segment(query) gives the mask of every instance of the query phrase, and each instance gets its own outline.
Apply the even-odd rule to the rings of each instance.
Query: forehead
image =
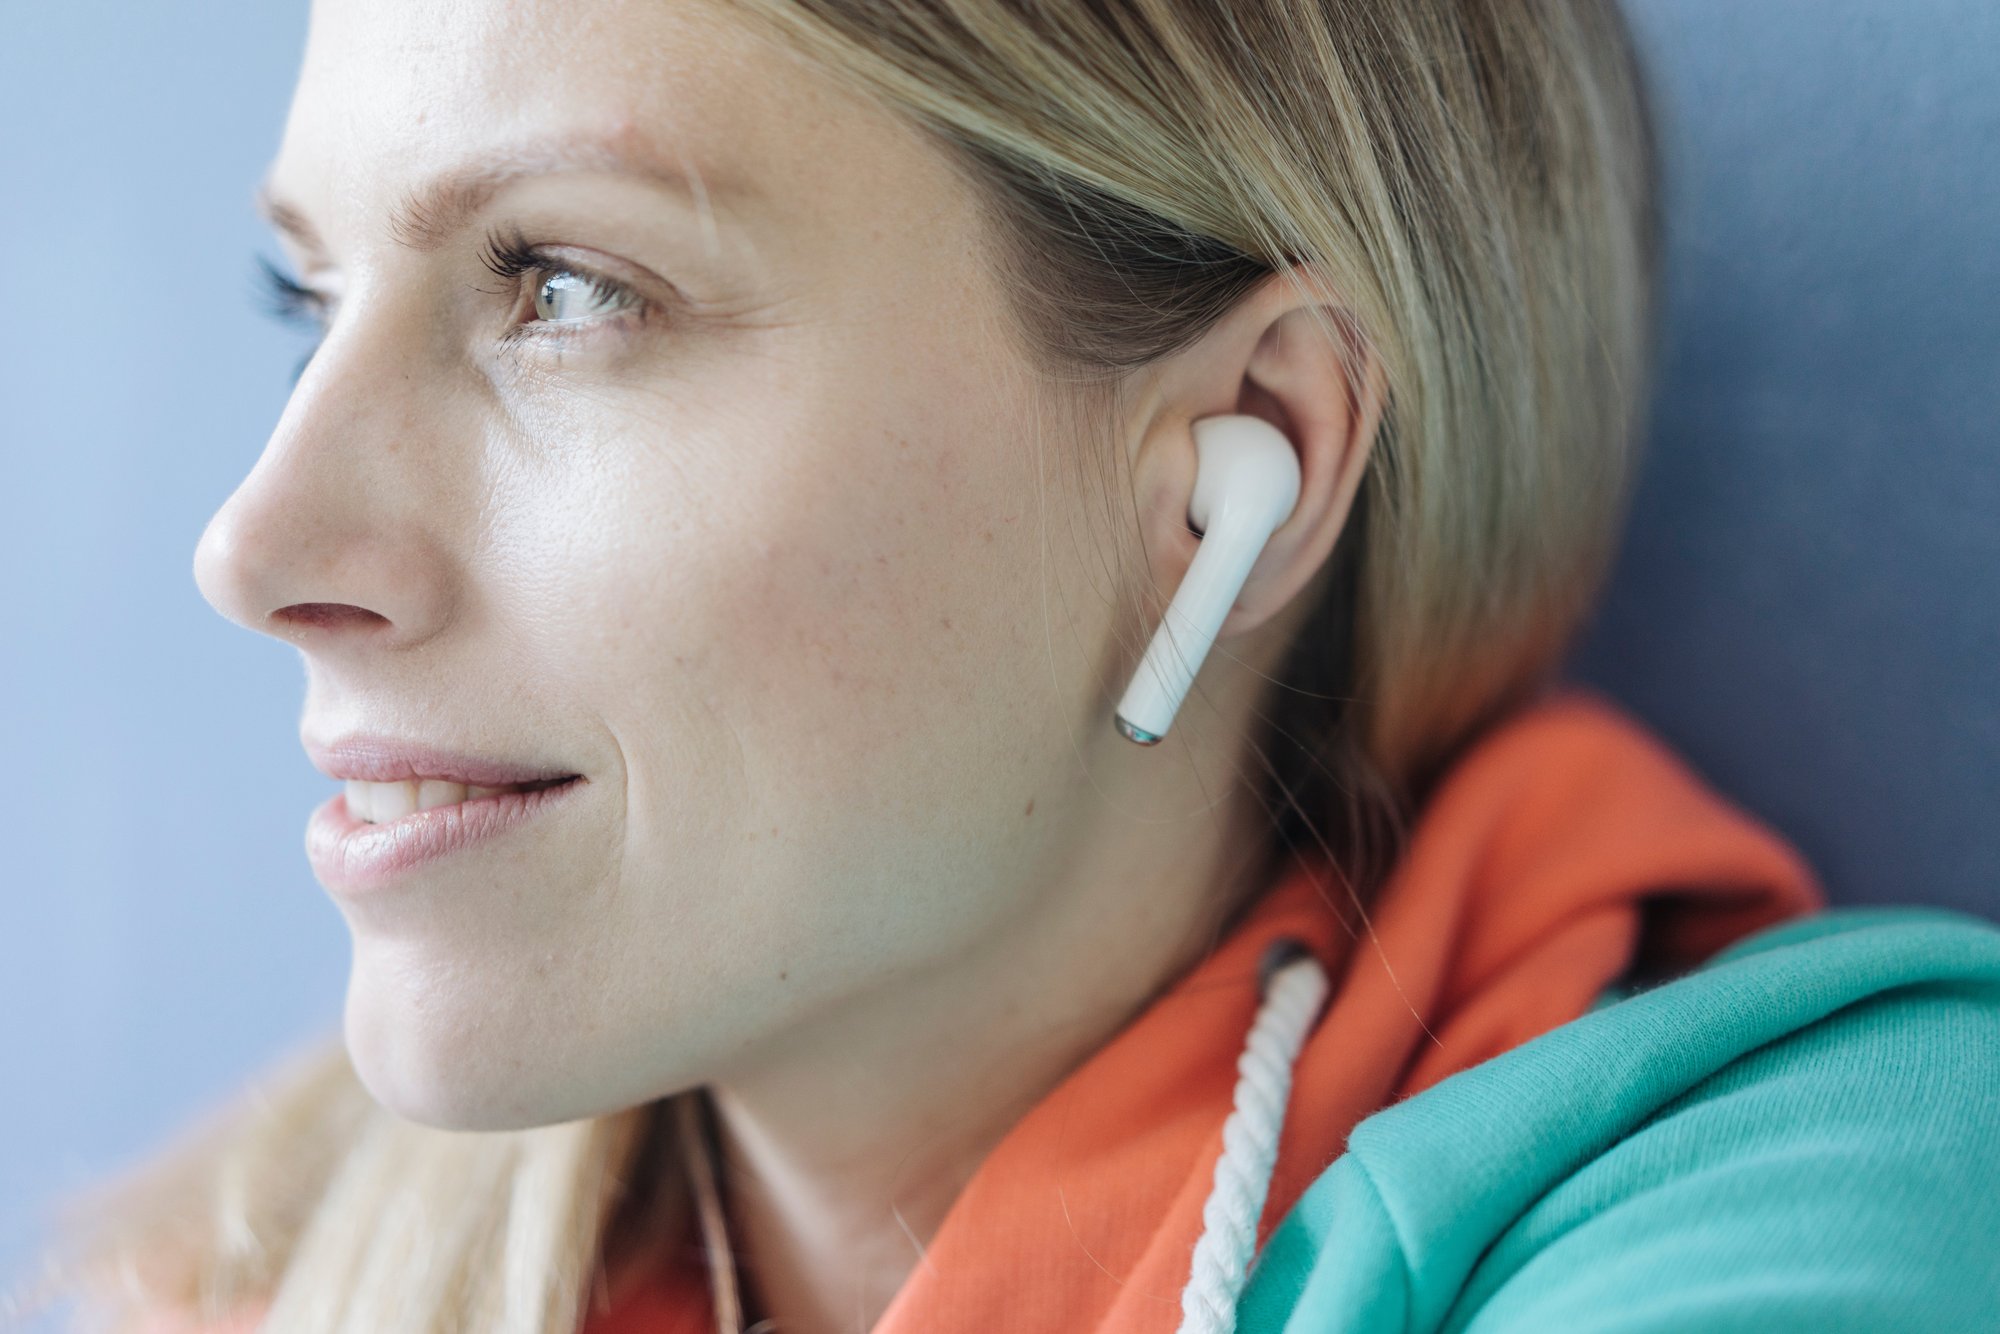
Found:
[[[711,0],[315,0],[306,54],[280,150],[267,177],[272,195],[314,213],[386,207],[440,180],[499,176],[571,153],[590,164],[629,163],[659,177],[680,176],[718,213],[745,212],[755,204],[824,221],[841,209],[920,205],[934,214],[956,190],[943,158],[905,122],[842,88],[747,17]]]

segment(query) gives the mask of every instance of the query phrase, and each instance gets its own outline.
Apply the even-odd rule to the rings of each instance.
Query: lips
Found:
[[[304,743],[316,767],[331,777],[346,780],[347,788],[315,809],[307,826],[306,847],[317,878],[331,893],[356,894],[378,890],[418,867],[513,830],[572,798],[588,781],[579,774],[550,766],[496,759],[378,737],[350,736],[329,744]]]
[[[576,770],[489,758],[380,736],[352,735],[324,744],[308,739],[303,743],[315,767],[330,778],[381,783],[430,779],[464,785],[496,788],[575,777]]]
[[[551,779],[502,787],[469,785],[446,779],[425,778],[385,782],[348,779],[344,793],[348,812],[358,819],[372,823],[381,823],[402,818],[413,813],[503,794],[532,791],[571,780]]]

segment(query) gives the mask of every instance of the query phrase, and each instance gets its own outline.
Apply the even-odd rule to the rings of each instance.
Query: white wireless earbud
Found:
[[[1199,547],[1116,711],[1117,730],[1136,743],[1150,746],[1163,738],[1256,560],[1272,533],[1291,515],[1301,491],[1297,453],[1282,431],[1263,419],[1252,415],[1220,415],[1195,420],[1192,425],[1197,451],[1197,475],[1188,512],[1189,524],[1202,533]]]

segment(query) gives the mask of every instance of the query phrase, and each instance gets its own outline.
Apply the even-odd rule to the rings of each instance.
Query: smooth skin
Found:
[[[1318,592],[1380,421],[1380,374],[1350,379],[1303,307],[1339,296],[1314,282],[1268,281],[1189,349],[1132,376],[1119,423],[1084,428],[1040,393],[989,261],[981,209],[939,149],[718,7],[658,0],[321,0],[267,196],[298,279],[326,299],[326,334],[260,458],[202,535],[194,570],[205,597],[228,618],[297,646],[308,670],[302,736],[378,732],[583,774],[585,787],[532,824],[409,873],[383,892],[335,897],[353,938],[345,1033],[360,1078],[395,1113],[442,1128],[513,1129],[611,1112],[705,1083],[716,1093],[752,1310],[796,1334],[867,1327],[889,1302],[974,1167],[1022,1114],[1205,950],[1254,872],[1269,821],[1243,771],[1270,674]],[[1268,545],[1166,744],[1142,749],[1115,734],[1111,710],[1140,648],[1114,621],[1121,577],[1172,593],[1196,548],[1184,519],[1195,464],[1191,419],[1255,411],[1283,427],[1301,453],[1302,500]],[[1145,555],[1121,567],[1105,514],[1073,481],[1080,451],[1127,466]],[[480,259],[490,232],[538,246],[549,268],[502,281]]]

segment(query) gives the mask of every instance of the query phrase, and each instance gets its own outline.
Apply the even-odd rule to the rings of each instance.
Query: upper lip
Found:
[[[579,776],[575,771],[557,767],[476,756],[433,745],[384,736],[355,733],[322,743],[308,737],[301,740],[315,768],[332,779],[386,782],[429,779],[483,787],[498,787]]]

